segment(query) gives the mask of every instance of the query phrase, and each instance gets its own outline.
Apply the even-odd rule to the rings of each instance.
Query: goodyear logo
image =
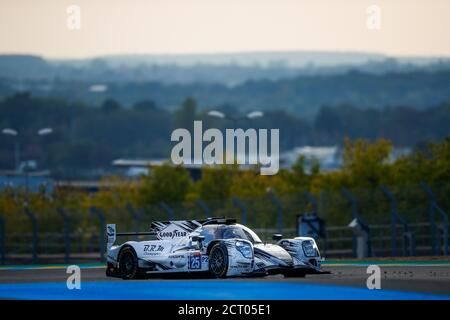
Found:
[[[175,226],[173,225],[169,225],[169,226],[162,230],[157,233],[158,237],[161,239],[173,239],[178,238],[185,237],[189,234],[187,232],[179,229]]]

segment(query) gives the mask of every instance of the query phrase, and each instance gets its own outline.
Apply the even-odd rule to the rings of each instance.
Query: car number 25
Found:
[[[201,257],[202,256],[189,256],[189,269],[201,269],[202,262]]]

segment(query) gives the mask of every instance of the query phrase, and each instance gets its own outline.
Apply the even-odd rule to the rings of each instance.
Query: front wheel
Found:
[[[119,268],[120,276],[125,280],[133,279],[137,277],[138,273],[138,260],[135,251],[130,247],[126,247],[121,250],[118,261],[119,261]]]
[[[228,252],[226,246],[217,242],[212,248],[209,254],[209,270],[212,276],[216,278],[225,278],[228,270]]]

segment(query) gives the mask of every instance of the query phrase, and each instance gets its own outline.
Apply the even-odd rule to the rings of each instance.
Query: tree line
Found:
[[[251,77],[242,83],[231,85],[214,82],[217,73],[213,71],[209,82],[172,83],[168,84],[163,81],[150,81],[140,76],[142,70],[127,81],[113,81],[114,75],[97,70],[106,79],[96,80],[94,76],[78,79],[59,77],[43,80],[38,77],[25,77],[13,80],[0,77],[0,96],[4,97],[12,94],[19,88],[30,91],[34,95],[44,97],[56,97],[73,102],[78,101],[97,106],[106,98],[113,98],[126,107],[131,107],[136,103],[151,98],[163,109],[173,110],[186,96],[194,96],[198,101],[202,109],[211,106],[217,106],[225,103],[233,105],[244,112],[260,109],[264,111],[273,110],[284,110],[301,117],[314,118],[322,105],[336,105],[348,103],[361,108],[382,108],[386,106],[409,106],[417,108],[426,108],[450,100],[450,72],[447,67],[438,65],[436,70],[419,69],[421,70],[388,72],[381,74],[377,74],[351,69],[343,73],[306,75],[300,74],[288,75],[275,79],[265,76],[258,78]],[[91,90],[92,86],[99,83],[105,85],[104,91],[100,92]],[[120,77],[124,77],[122,70],[118,70]],[[145,74],[154,74],[154,71],[149,71]],[[191,71],[178,71],[183,74]],[[75,75],[80,73],[74,70]],[[46,74],[41,71],[37,74]]]
[[[393,145],[387,140],[381,139],[371,143],[361,139],[345,141],[343,152],[343,169],[335,172],[322,172],[318,166],[311,172],[306,172],[303,157],[299,158],[291,170],[283,169],[275,176],[261,176],[258,170],[240,170],[236,166],[204,167],[201,180],[193,181],[185,168],[168,164],[154,168],[149,176],[142,176],[137,180],[128,180],[115,176],[105,176],[103,181],[114,182],[94,194],[76,190],[56,189],[52,194],[43,191],[30,194],[21,189],[5,189],[0,195],[0,211],[6,222],[8,232],[27,232],[30,227],[28,218],[23,214],[24,204],[38,216],[41,232],[60,232],[62,222],[57,208],[64,208],[71,218],[73,230],[96,232],[98,225],[88,211],[93,205],[105,213],[108,222],[115,222],[121,225],[122,230],[133,228],[133,218],[127,210],[129,205],[142,215],[141,226],[148,226],[151,220],[168,219],[167,213],[161,207],[162,201],[171,207],[176,219],[203,219],[205,214],[198,204],[201,199],[210,210],[209,214],[241,218],[241,212],[234,199],[239,198],[247,208],[249,226],[272,228],[277,224],[277,209],[269,195],[275,195],[282,203],[284,227],[294,228],[297,214],[309,212],[314,209],[304,194],[306,190],[317,199],[319,215],[330,225],[347,225],[351,218],[351,205],[342,195],[341,191],[344,186],[357,198],[360,213],[367,222],[373,224],[389,224],[389,203],[380,186],[389,187],[397,199],[399,212],[411,222],[426,222],[429,218],[429,203],[425,192],[421,189],[420,184],[425,182],[434,191],[437,202],[447,213],[450,208],[448,193],[450,189],[450,137],[438,143],[428,144],[423,148],[393,162],[388,160]]]
[[[119,158],[169,158],[171,148],[170,133],[174,128],[190,128],[195,120],[202,120],[205,128],[212,127],[223,129],[234,126],[231,121],[209,117],[206,112],[212,107],[199,106],[195,98],[186,98],[172,111],[164,110],[151,100],[144,100],[136,103],[130,108],[125,108],[114,99],[105,99],[98,108],[79,103],[73,103],[62,99],[34,97],[28,93],[18,93],[0,101],[0,129],[13,128],[19,132],[17,138],[0,134],[0,168],[4,170],[13,168],[15,142],[20,142],[21,160],[33,159],[38,160],[39,168],[50,168],[56,177],[66,178],[88,176],[95,171],[100,175],[109,169],[113,160]],[[236,125],[243,128],[280,128],[280,151],[284,152],[301,145],[342,145],[345,138],[355,139],[360,138],[372,141],[382,138],[390,140],[394,146],[403,146],[420,148],[426,143],[441,140],[450,134],[450,104],[446,103],[430,108],[420,110],[410,107],[390,107],[382,109],[364,109],[347,104],[334,106],[324,106],[312,122],[285,111],[277,110],[266,111],[262,118],[251,120],[240,120]],[[239,108],[226,104],[213,108],[230,115],[245,115]],[[36,134],[38,130],[45,127],[53,127],[53,134],[43,137]]]

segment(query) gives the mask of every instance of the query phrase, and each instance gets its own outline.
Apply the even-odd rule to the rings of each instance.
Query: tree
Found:
[[[387,140],[381,139],[372,144],[364,140],[360,139],[352,141],[347,139],[344,144],[343,161],[343,170],[350,178],[352,185],[359,186],[378,186],[386,176],[387,168],[387,161],[392,149],[391,143]]]
[[[180,109],[177,110],[174,114],[174,128],[184,128],[190,130],[192,133],[193,124],[197,117],[197,104],[195,99],[191,97],[187,97],[183,103]]]
[[[107,112],[112,112],[120,110],[121,108],[120,104],[115,100],[113,99],[107,99],[102,103],[101,107],[102,111]]]
[[[206,200],[225,200],[229,198],[230,194],[230,190],[233,179],[234,174],[236,171],[234,167],[224,165],[217,168],[210,168],[206,167],[202,169],[202,176],[201,180],[197,184],[198,192],[201,199]]]
[[[151,168],[151,174],[148,176],[142,177],[142,184],[140,192],[140,201],[141,205],[157,204],[163,201],[169,203],[176,203],[184,201],[187,194],[192,186],[192,181],[188,171],[184,168],[180,166],[173,166],[168,163],[166,163],[161,166]]]
[[[157,109],[156,103],[152,100],[143,100],[133,105],[133,110],[141,112],[149,112],[156,111]]]

